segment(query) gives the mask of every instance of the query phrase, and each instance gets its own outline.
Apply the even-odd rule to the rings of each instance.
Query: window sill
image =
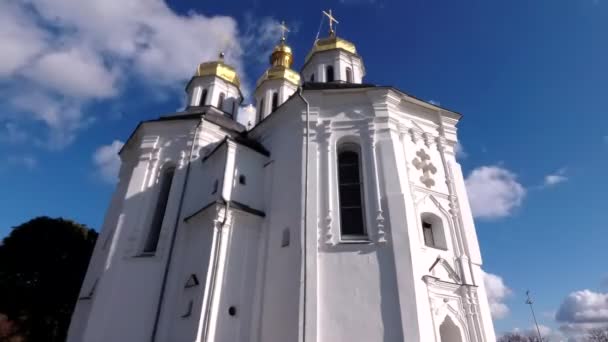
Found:
[[[147,258],[154,257],[156,255],[155,252],[143,252],[134,256],[136,258]]]
[[[373,242],[366,236],[354,236],[352,237],[342,238],[339,240],[339,244],[370,244]]]
[[[434,246],[425,245],[426,248],[430,248],[443,251],[447,251],[448,249],[444,247]]]

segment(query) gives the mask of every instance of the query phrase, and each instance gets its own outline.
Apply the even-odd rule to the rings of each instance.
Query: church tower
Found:
[[[258,82],[254,96],[261,115],[248,128],[235,120],[242,99],[238,74],[223,58],[201,64],[186,88],[190,104],[185,110],[139,123],[119,154],[122,161],[118,184],[101,230],[70,326],[68,342],[130,341],[135,342],[297,342],[373,341],[394,342],[495,342],[495,337],[483,279],[482,260],[461,168],[455,157],[460,114],[423,101],[393,87],[362,83],[366,71],[354,44],[338,37],[333,27],[337,20],[330,11],[324,12],[331,26],[327,37],[316,40],[299,74],[292,70],[293,54],[283,37],[270,56],[271,65]]]
[[[302,72],[305,82],[323,82],[350,83],[361,84],[365,75],[365,69],[361,57],[357,54],[356,47],[353,43],[341,38],[337,37],[336,33],[333,28],[333,23],[338,21],[333,16],[331,11],[323,13],[329,18],[330,29],[328,37],[317,39],[314,43],[313,47],[306,57]]]
[[[256,123],[261,121],[273,112],[292,95],[300,84],[300,74],[291,69],[293,62],[293,57],[292,50],[286,43],[286,35],[287,28],[283,22],[281,25],[282,35],[280,42],[274,49],[270,57],[270,66],[259,79],[255,91],[255,101],[257,108]]]
[[[240,80],[234,68],[224,62],[224,53],[220,53],[218,61],[205,62],[199,65],[194,76],[186,87],[189,101],[189,107],[212,106],[221,111],[228,117],[232,118],[236,118],[239,107],[243,101],[243,97],[240,90]]]

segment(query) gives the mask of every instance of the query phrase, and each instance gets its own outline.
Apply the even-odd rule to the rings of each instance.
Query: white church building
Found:
[[[68,341],[73,342],[250,342],[400,342],[495,342],[495,335],[483,280],[482,259],[460,165],[455,158],[459,114],[421,100],[395,88],[365,83],[366,70],[354,44],[337,36],[331,26],[335,20],[329,12],[329,36],[316,40],[300,71],[292,70],[293,54],[283,37],[271,54],[271,65],[255,85],[255,111],[238,111],[243,101],[238,73],[222,58],[200,64],[186,88],[189,104],[185,110],[143,122],[137,126],[120,153],[122,164],[117,184],[70,324]]]

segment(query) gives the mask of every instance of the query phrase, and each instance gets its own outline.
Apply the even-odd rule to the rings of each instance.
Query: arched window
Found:
[[[352,69],[350,67],[346,67],[346,81],[347,83],[351,83],[353,82]]]
[[[333,66],[330,65],[326,67],[326,82],[333,82],[334,80],[334,71]]]
[[[206,103],[207,96],[208,92],[207,89],[203,89],[199,103],[199,106],[204,106]]]
[[[277,109],[278,105],[278,92],[274,92],[272,96],[272,108],[271,112],[273,112]]]
[[[163,221],[165,214],[168,200],[173,178],[175,171],[174,166],[166,169],[160,177],[158,188],[158,195],[156,205],[151,224],[145,243],[143,251],[145,253],[153,253],[156,251],[162,226]]]
[[[440,325],[440,338],[442,342],[462,342],[462,338],[460,330],[456,324],[452,320],[448,315]]]
[[[446,250],[447,248],[443,224],[441,218],[434,214],[430,213],[423,213],[421,216],[422,228],[423,236],[425,245],[429,247],[441,249]]]
[[[360,149],[358,145],[353,143],[347,143],[341,145],[338,150],[338,166],[339,202],[341,226],[341,237],[344,239],[353,239],[361,238],[366,236],[364,212],[362,177],[360,155]]]
[[[262,121],[263,119],[264,109],[265,103],[264,98],[262,98],[259,105],[258,110],[258,122]]]
[[[224,110],[223,109],[225,95],[223,92],[219,94],[218,107],[220,110]]]

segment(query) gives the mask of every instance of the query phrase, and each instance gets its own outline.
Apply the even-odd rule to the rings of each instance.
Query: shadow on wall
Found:
[[[400,304],[398,293],[395,257],[393,252],[390,234],[388,234],[389,243],[379,243],[375,241],[368,243],[355,244],[351,243],[345,244],[329,245],[323,242],[319,246],[319,252],[330,254],[350,254],[374,256],[378,267],[378,282],[380,289],[380,309],[382,325],[386,328],[383,331],[383,342],[395,342],[404,340]],[[388,208],[387,204],[383,203],[383,208]],[[388,217],[389,212],[385,212],[385,217]],[[386,227],[388,232],[391,232],[390,227]]]

